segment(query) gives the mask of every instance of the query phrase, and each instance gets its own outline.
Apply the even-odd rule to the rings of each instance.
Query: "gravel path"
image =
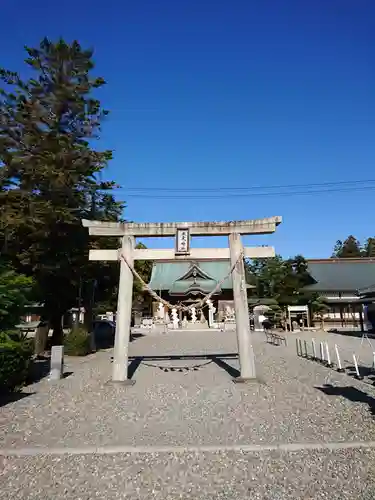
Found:
[[[29,396],[0,408],[0,446],[3,456],[8,448],[47,447],[126,446],[169,447],[171,451],[130,455],[125,453],[19,457],[2,457],[4,470],[0,498],[195,498],[265,498],[269,499],[300,498],[375,498],[371,481],[375,474],[375,449],[345,449],[332,450],[262,451],[219,450],[226,445],[261,445],[291,443],[375,441],[375,392],[373,386],[296,356],[292,340],[288,347],[277,347],[265,344],[263,335],[254,335],[259,381],[244,385],[233,384],[231,375],[238,367],[235,333],[204,331],[142,337],[131,344],[131,356],[144,358],[134,374],[136,385],[126,388],[107,384],[111,373],[110,351],[100,352],[84,360],[68,360],[67,370],[74,374],[53,385],[45,380],[28,388]],[[216,446],[219,451],[173,452],[173,446]],[[177,357],[181,352],[191,357],[183,359],[160,360],[155,357],[168,354]],[[181,367],[182,371],[163,371],[166,366]]]
[[[374,473],[375,451],[346,450],[337,452],[263,453],[226,452],[193,454],[155,453],[133,456],[124,454],[116,455],[67,456],[59,457],[0,458],[0,466],[3,470],[0,499],[47,500],[72,499],[89,500],[96,498],[104,500],[121,499],[157,499],[164,500],[181,498],[187,499],[276,500],[287,499],[373,500],[375,494]]]
[[[236,353],[236,335],[227,333],[188,332],[184,334],[141,338],[132,344],[131,355],[145,357],[134,375],[137,383],[132,387],[124,387],[107,384],[111,373],[110,352],[101,352],[85,362],[72,364],[73,375],[53,385],[45,381],[29,388],[37,393],[2,408],[0,418],[0,448],[33,446],[136,445],[202,445],[321,441],[361,441],[375,439],[373,415],[375,391],[371,386],[296,356],[293,349],[266,345],[262,337],[256,337],[255,347],[260,381],[245,385],[233,384],[231,377],[223,367],[239,368],[237,359],[225,359],[225,355]],[[166,354],[176,355],[182,352],[192,355],[205,353],[216,354],[220,364],[204,359],[158,361],[155,356]],[[157,366],[189,367],[203,365],[197,370],[165,372]],[[323,391],[336,391],[337,395],[326,395]]]

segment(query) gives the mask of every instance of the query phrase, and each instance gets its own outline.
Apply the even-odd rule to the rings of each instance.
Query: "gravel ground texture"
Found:
[[[107,383],[111,375],[111,351],[102,351],[83,359],[67,359],[66,372],[73,372],[63,380],[51,383],[46,379],[25,389],[25,397],[0,407],[0,487],[0,498],[71,498],[76,499],[107,498],[185,498],[324,499],[375,499],[375,449],[350,449],[247,452],[239,450],[197,451],[173,451],[173,447],[204,446],[260,445],[294,443],[375,441],[375,391],[368,376],[363,382],[295,354],[295,335],[289,334],[288,347],[267,345],[263,334],[253,334],[258,374],[257,380],[247,384],[234,384],[233,379],[239,367],[235,332],[187,331],[139,338],[131,343],[132,368],[136,385],[126,387]],[[120,446],[169,447],[169,452],[152,452],[130,455],[125,453],[23,456],[6,456],[6,449],[67,447],[83,449],[87,446]],[[365,357],[371,356],[359,339],[306,331],[303,338],[309,340],[312,336],[342,341],[349,350],[363,349]],[[159,359],[167,355],[171,359]]]
[[[135,446],[249,444],[261,444],[279,442],[340,441],[375,440],[373,412],[375,407],[375,392],[373,386],[311,361],[297,357],[291,340],[288,347],[277,347],[266,344],[262,335],[254,335],[254,347],[257,361],[258,381],[247,384],[234,384],[231,376],[238,367],[238,360],[231,357],[237,350],[235,333],[231,332],[210,332],[204,331],[142,337],[131,344],[131,356],[142,356],[143,360],[134,374],[136,385],[129,387],[108,384],[111,374],[111,351],[100,352],[84,360],[69,360],[67,370],[75,372],[65,379],[52,384],[45,380],[28,388],[32,395],[0,408],[0,448],[34,446],[60,447],[118,445]],[[157,357],[167,354],[177,356],[181,354],[190,355],[189,359],[158,360]],[[189,368],[183,371],[162,371],[166,366]],[[194,359],[203,354],[215,355],[214,359]]]
[[[375,496],[374,470],[375,450],[342,450],[337,452],[259,453],[233,452],[203,453],[152,453],[133,456],[125,454],[80,456],[11,458],[0,457],[0,466],[3,470],[0,499],[39,500],[56,500],[69,499],[90,500],[95,498],[104,500],[123,499],[181,499],[280,500],[291,499],[372,500]]]

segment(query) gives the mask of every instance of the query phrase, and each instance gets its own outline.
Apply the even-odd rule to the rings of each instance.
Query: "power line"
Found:
[[[138,187],[120,188],[116,189],[116,192],[120,191],[124,191],[128,193],[135,191],[151,192],[155,191],[160,192],[214,192],[221,191],[225,192],[238,191],[246,191],[278,189],[312,188],[319,187],[350,186],[350,185],[367,184],[375,183],[375,179],[365,179],[361,180],[335,181],[330,182],[312,183],[298,184],[253,186],[243,187],[245,186],[237,187],[232,187],[222,186],[218,187],[198,188],[193,187],[189,188],[157,187]]]
[[[292,196],[311,195],[321,195],[325,193],[347,193],[369,191],[375,190],[375,185],[373,186],[367,186],[357,187],[321,189],[294,191],[279,191],[259,193],[260,192],[236,193],[206,194],[206,195],[201,192],[195,195],[193,194],[189,195],[185,194],[159,194],[161,195],[150,193],[136,193],[138,194],[123,192],[122,194],[128,198],[133,198],[162,199],[166,200],[171,199],[220,199],[239,198],[270,197]]]

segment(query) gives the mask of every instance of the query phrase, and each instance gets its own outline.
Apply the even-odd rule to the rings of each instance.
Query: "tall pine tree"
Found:
[[[344,241],[345,242],[338,241],[335,246],[332,257],[339,258],[357,258],[362,257],[362,252],[360,243],[353,235],[349,235]]]
[[[54,342],[62,342],[61,317],[68,308],[75,304],[78,285],[78,271],[87,265],[89,244],[87,232],[81,226],[81,218],[104,218],[117,221],[122,211],[122,204],[116,203],[110,191],[115,187],[115,183],[98,180],[112,155],[111,151],[98,151],[93,148],[93,140],[99,137],[101,122],[107,113],[93,94],[106,83],[102,78],[91,75],[94,67],[92,50],[84,50],[76,40],[71,45],[60,39],[56,44],[45,38],[38,48],[26,48],[27,55],[26,66],[33,71],[33,77],[23,80],[19,74],[5,69],[0,69],[0,203],[0,243],[3,253],[19,270],[35,277],[45,304],[45,313],[54,331]],[[83,273],[84,280],[89,280],[87,268]]]
[[[363,249],[363,255],[366,257],[370,257],[375,258],[375,237],[371,237],[367,239]]]

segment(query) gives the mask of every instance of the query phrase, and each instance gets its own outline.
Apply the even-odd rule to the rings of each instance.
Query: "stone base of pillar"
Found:
[[[258,382],[257,378],[256,377],[252,378],[236,377],[234,379],[233,377],[233,382],[236,383],[245,383]]]
[[[122,381],[110,380],[106,383],[109,385],[127,386],[131,386],[135,385],[136,381],[131,379],[129,379]]]

